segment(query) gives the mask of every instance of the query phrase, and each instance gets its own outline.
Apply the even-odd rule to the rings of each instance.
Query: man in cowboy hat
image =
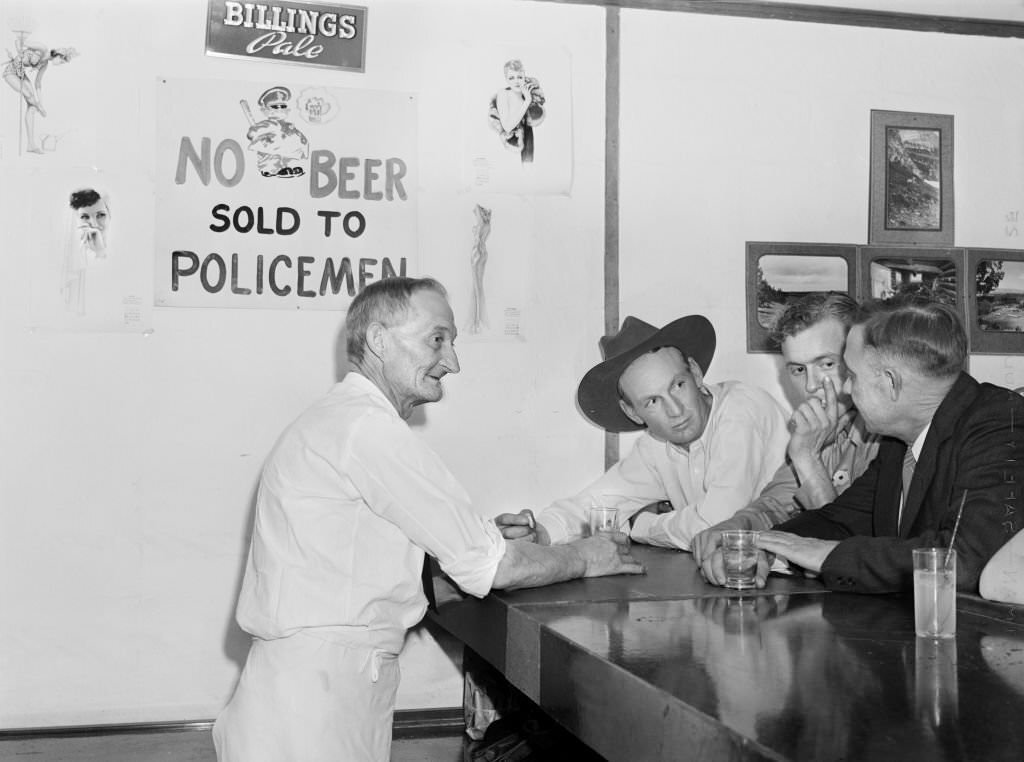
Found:
[[[496,520],[506,538],[530,537],[543,544],[571,541],[588,533],[588,508],[597,505],[617,507],[622,528],[628,519],[633,540],[666,547],[689,549],[692,537],[748,504],[765,486],[782,463],[788,439],[785,416],[777,402],[763,390],[734,381],[705,385],[704,377],[715,350],[715,331],[705,316],[691,315],[674,321],[659,329],[634,317],[626,317],[618,334],[600,339],[604,360],[585,374],[576,393],[580,408],[591,421],[611,432],[645,430],[631,452],[576,496],[554,502],[537,515],[535,524],[529,512],[499,515]],[[662,514],[648,508],[659,503],[672,506]]]

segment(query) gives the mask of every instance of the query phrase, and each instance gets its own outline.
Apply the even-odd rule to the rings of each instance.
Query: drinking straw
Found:
[[[948,569],[955,539],[960,523],[967,495],[967,489],[965,489],[960,504],[950,541],[945,556],[943,566]]]

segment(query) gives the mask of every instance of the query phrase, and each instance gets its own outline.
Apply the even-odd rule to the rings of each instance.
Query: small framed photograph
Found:
[[[762,242],[746,242],[747,350],[751,352],[780,352],[779,348],[771,337],[777,318],[791,301],[812,292],[823,291],[836,291],[855,296],[856,274],[856,246],[850,245]]]
[[[943,115],[871,110],[870,156],[869,244],[917,244],[952,247],[954,240],[953,146],[953,115]]]
[[[968,317],[967,326],[972,352],[982,354],[1024,354],[1024,250],[967,249],[968,291]]]
[[[886,299],[907,294],[926,297],[953,306],[959,311],[962,318],[966,318],[965,256],[963,249],[948,248],[898,247],[869,247],[860,247],[859,255],[860,277],[860,295],[862,299]]]

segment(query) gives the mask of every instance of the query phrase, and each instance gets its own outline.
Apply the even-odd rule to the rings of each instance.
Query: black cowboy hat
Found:
[[[622,373],[633,360],[651,350],[665,346],[677,347],[684,356],[692,357],[705,374],[715,352],[716,336],[712,324],[703,315],[690,315],[676,320],[659,329],[633,316],[627,316],[617,334],[602,337],[599,342],[604,360],[585,374],[578,387],[577,400],[580,408],[586,417],[609,432],[624,432],[645,428],[627,417],[620,408],[618,382]]]

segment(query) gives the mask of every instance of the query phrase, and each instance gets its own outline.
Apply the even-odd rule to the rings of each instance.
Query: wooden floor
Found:
[[[5,762],[217,762],[210,731],[192,731],[140,733],[62,738],[41,738],[10,740],[0,740],[0,761]],[[464,734],[452,736],[394,740],[392,747],[391,762],[463,762]]]

